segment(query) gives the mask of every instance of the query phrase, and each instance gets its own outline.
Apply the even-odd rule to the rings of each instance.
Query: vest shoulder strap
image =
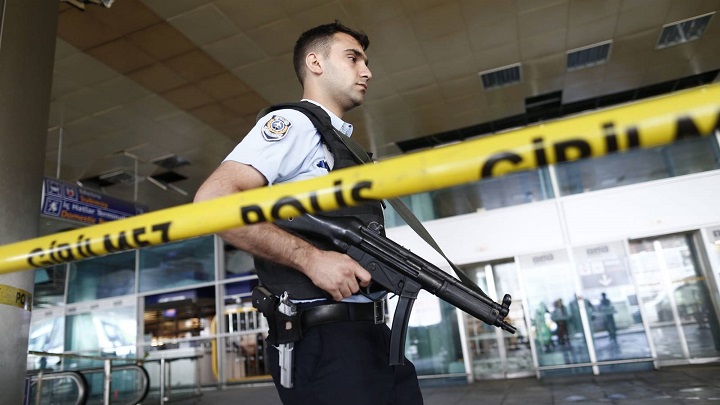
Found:
[[[282,109],[293,109],[301,112],[307,116],[318,131],[326,145],[330,148],[333,145],[336,135],[329,116],[322,108],[308,101],[276,104],[265,108],[258,113],[256,120],[273,111],[276,111]]]

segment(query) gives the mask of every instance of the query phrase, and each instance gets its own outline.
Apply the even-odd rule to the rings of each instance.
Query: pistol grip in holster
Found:
[[[277,309],[280,303],[280,299],[264,287],[258,286],[253,289],[252,296],[252,305],[267,318],[269,327],[267,342],[274,346],[295,342],[302,339],[302,329],[300,323],[300,310],[296,315],[290,316],[282,313]]]

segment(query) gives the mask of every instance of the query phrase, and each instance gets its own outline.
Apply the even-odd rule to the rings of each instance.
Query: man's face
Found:
[[[368,59],[360,44],[350,35],[343,33],[335,33],[327,57],[323,57],[325,63],[324,72],[326,89],[346,112],[363,103],[369,80],[372,76],[367,64]]]

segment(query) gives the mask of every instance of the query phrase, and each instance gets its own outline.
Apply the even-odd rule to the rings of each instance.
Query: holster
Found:
[[[281,300],[261,285],[253,289],[252,296],[252,305],[267,318],[268,322],[269,330],[267,342],[274,346],[295,342],[302,339],[302,330],[300,322],[300,310],[296,315],[291,316],[281,313],[278,309]]]

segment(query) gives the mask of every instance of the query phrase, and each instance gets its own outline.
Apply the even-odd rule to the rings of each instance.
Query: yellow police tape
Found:
[[[32,294],[29,292],[19,288],[2,284],[0,284],[0,305],[6,305],[13,306],[24,309],[28,311],[32,311]]]
[[[713,84],[644,101],[568,118],[395,158],[376,164],[339,170],[314,179],[251,190],[197,204],[189,204],[124,219],[11,244],[0,247],[0,274],[36,267],[41,267],[218,232],[239,226],[354,205],[366,200],[374,200],[429,191],[543,166],[554,163],[593,157],[624,151],[633,147],[651,147],[670,143],[682,138],[705,136],[714,132],[720,125],[720,84]]]

